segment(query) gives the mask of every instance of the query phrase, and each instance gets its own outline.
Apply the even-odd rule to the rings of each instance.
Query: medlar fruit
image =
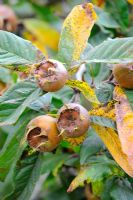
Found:
[[[78,137],[84,134],[85,134],[89,127],[90,123],[89,115],[87,110],[82,106],[76,103],[71,103],[64,105],[59,111],[59,116],[57,120],[57,127],[60,132],[60,133],[64,138],[67,137],[71,138]]]
[[[38,151],[43,152],[49,152],[55,149],[58,145],[61,139],[61,137],[59,136],[56,124],[56,119],[47,115],[41,115],[43,116],[39,116],[30,121],[28,125],[27,126],[26,134],[26,138],[28,142],[29,146]]]
[[[133,89],[133,63],[128,63],[130,64],[118,64],[114,66],[113,71],[113,72],[115,79],[121,87],[129,89]]]
[[[1,21],[0,25],[1,23],[0,29],[12,32],[16,31],[17,25],[17,18],[15,14],[11,8],[5,5],[0,5],[0,15]]]
[[[57,91],[62,88],[65,84],[68,78],[68,74],[66,69],[62,63],[56,60],[50,59],[42,63],[36,68],[35,73],[39,86],[45,91],[49,92],[53,92]]]

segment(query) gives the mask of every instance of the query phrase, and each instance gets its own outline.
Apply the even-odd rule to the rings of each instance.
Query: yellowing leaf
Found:
[[[114,92],[114,99],[118,101],[115,105],[116,119],[116,121],[118,132],[122,147],[124,153],[128,156],[129,162],[133,170],[133,112],[131,107],[128,101],[126,96],[123,91],[120,87],[116,86]]]
[[[92,109],[94,110],[89,111],[89,115],[93,115],[103,117],[108,118],[114,121],[115,121],[115,115],[114,102],[113,101],[109,102],[106,106],[102,106]]]
[[[128,158],[125,153],[123,153],[121,145],[119,138],[117,134],[113,129],[100,126],[96,124],[92,124],[92,126],[96,132],[100,137],[106,146],[116,162],[120,165],[120,166],[129,176],[133,177],[133,170],[130,165],[128,159]]]
[[[93,105],[93,106],[97,106],[95,105],[99,104],[99,102],[97,98],[93,89],[85,82],[77,80],[68,80],[66,84],[70,87],[75,88],[79,90],[80,90],[87,100],[91,102]]]
[[[43,44],[33,35],[31,35],[33,34],[27,31],[24,31],[23,33],[23,37],[26,39],[31,41],[47,58],[48,56],[47,51],[44,45],[45,44]]]
[[[56,30],[48,24],[45,22],[40,20],[34,19],[28,19],[24,21],[24,24],[27,30],[28,31],[33,35],[33,39],[32,41],[34,44],[34,40],[39,49],[39,47],[41,47],[40,51],[41,49],[42,51],[42,47],[47,48],[47,47],[53,50],[57,51],[58,47],[59,37],[60,36],[58,31]]]
[[[59,56],[62,61],[67,63],[71,63],[71,61],[74,61],[79,59],[81,54],[85,48],[88,40],[88,38],[91,32],[91,30],[97,18],[96,14],[91,3],[86,3],[84,4],[75,6],[68,16],[64,22],[59,45]]]
[[[129,0],[127,1],[131,4],[133,4],[133,0]]]
[[[68,70],[69,76],[71,76],[75,74],[78,70],[79,69],[79,65],[77,66],[75,66],[69,69]]]
[[[106,177],[109,177],[116,174],[116,175],[123,176],[124,172],[123,174],[122,172],[115,163],[115,162],[110,159],[109,159],[105,156],[98,156],[94,159],[96,160],[92,163],[89,163],[89,167],[88,165],[84,166],[83,165],[78,173],[78,174],[71,183],[67,191],[67,192],[71,192],[79,186],[83,186],[85,181],[88,183],[95,183],[99,181],[103,181]]]

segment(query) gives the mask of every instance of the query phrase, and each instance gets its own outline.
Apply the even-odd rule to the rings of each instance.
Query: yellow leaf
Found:
[[[24,20],[24,24],[26,28],[26,30],[30,32],[33,36],[33,38],[34,38],[36,42],[39,47],[41,46],[41,47],[40,51],[42,48],[43,45],[46,49],[47,47],[55,51],[57,51],[58,47],[59,37],[60,35],[58,31],[54,28],[50,26],[50,25],[43,21],[35,19],[26,19],[28,20]]]
[[[64,22],[59,45],[59,55],[60,57],[64,57],[64,61],[69,61],[69,63],[71,58],[71,61],[77,60],[79,59],[81,54],[85,48],[88,40],[88,38],[91,32],[91,30],[97,18],[97,16],[93,8],[93,5],[90,3],[86,3],[84,4],[75,6],[68,16]]]
[[[92,124],[92,126],[95,130],[96,132],[100,137],[106,146],[116,162],[120,165],[120,166],[129,176],[133,177],[133,170],[130,165],[128,159],[127,155],[124,153],[123,153],[121,145],[119,138],[117,134],[113,129],[104,127],[101,126],[96,124]]]
[[[128,0],[129,3],[133,5],[133,0]]]
[[[97,106],[97,104],[100,104],[97,98],[93,89],[85,82],[77,80],[68,80],[66,84],[70,87],[75,88],[82,92],[82,93],[88,101],[89,101],[94,105],[92,106]]]
[[[114,92],[114,99],[118,101],[115,105],[116,120],[117,128],[121,143],[123,151],[128,157],[131,166],[133,169],[133,112],[131,107],[126,96],[123,91],[120,87],[116,86]]]
[[[114,103],[115,102],[111,101],[105,106],[100,106],[91,110],[90,112],[89,110],[89,115],[94,115],[102,117],[108,118],[114,121],[115,121],[115,112]]]

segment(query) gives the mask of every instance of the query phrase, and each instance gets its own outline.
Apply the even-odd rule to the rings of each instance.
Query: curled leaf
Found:
[[[116,121],[118,132],[122,147],[123,152],[128,156],[128,159],[130,164],[133,170],[133,112],[131,107],[125,94],[121,88],[117,86],[116,85],[114,92],[114,99],[118,101],[115,105]]]
[[[127,155],[123,152],[119,138],[117,134],[112,128],[108,128],[100,126],[96,124],[92,124],[92,126],[96,132],[100,137],[106,146],[116,162],[120,165],[120,166],[129,176],[133,177],[133,170],[130,165],[128,159]]]

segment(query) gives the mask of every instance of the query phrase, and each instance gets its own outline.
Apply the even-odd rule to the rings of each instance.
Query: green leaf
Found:
[[[12,194],[10,195],[7,194],[7,197],[4,199],[7,200],[15,200],[13,199],[22,200],[26,200],[30,199],[31,194],[32,195],[35,185],[39,178],[41,174],[41,170],[43,161],[43,156],[41,155],[36,154],[29,156],[21,160],[16,167],[14,174],[13,180],[14,178],[13,186],[14,184],[14,190]]]
[[[9,134],[1,152],[0,153],[0,180],[3,181],[6,177],[13,163],[14,164],[15,164],[19,158],[25,146],[25,142],[23,143],[22,144],[22,139],[24,136],[25,132],[25,128],[29,121],[29,120],[35,116],[35,114],[33,111],[29,111],[22,115],[22,116],[16,124],[15,126],[9,126]]]
[[[110,39],[109,39],[105,41],[88,52],[88,56],[86,61],[85,59],[85,62],[90,63],[112,63],[129,62],[133,62],[133,37],[122,38]]]
[[[61,164],[61,167],[68,158],[68,155],[66,154],[56,152],[56,154],[50,153],[45,153],[43,156],[44,161],[43,164],[42,169],[42,173],[51,172],[53,171],[54,173],[54,171],[59,164]]]
[[[133,90],[126,90],[128,89],[124,90],[125,93],[132,108],[133,110]]]
[[[91,163],[90,161],[89,166],[82,167],[76,178],[73,180],[68,189],[68,192],[71,192],[79,186],[83,185],[85,180],[87,183],[101,181],[110,176],[114,175],[120,175],[121,171],[117,166],[115,162],[112,160],[111,160],[105,156],[98,156],[93,158],[95,158]]]
[[[103,190],[104,184],[104,182],[102,181],[95,181],[97,182],[93,182],[92,185],[92,190],[93,194],[97,195],[95,196],[100,196]]]
[[[122,0],[118,1],[114,0],[107,0],[106,3],[106,8],[109,13],[114,17],[121,27],[121,31],[123,31],[123,33],[126,29],[127,27],[128,29],[129,21],[129,10],[127,0]]]
[[[116,127],[115,122],[110,119],[106,118],[107,117],[95,116],[91,115],[90,117],[91,121],[92,122],[101,126],[103,126],[111,128],[116,129]]]
[[[97,24],[99,24],[105,27],[110,28],[119,28],[120,27],[116,20],[115,19],[113,15],[112,15],[108,12],[106,12],[98,7],[95,7],[96,12],[98,16]]]
[[[108,79],[109,76],[111,72],[107,65],[108,64],[100,63],[95,63],[91,64],[87,64],[87,67],[85,75],[85,81],[89,83],[90,84],[91,84],[93,79],[94,85],[96,85],[96,87],[99,87],[99,84],[103,81],[107,79]]]
[[[80,155],[80,164],[82,165],[87,163],[88,161],[89,163],[89,158],[93,155],[94,155],[102,150],[103,150],[104,146],[101,140],[97,135],[93,129],[90,129],[88,135],[88,136],[85,140],[81,146]]]
[[[9,83],[9,82],[11,79],[11,75],[9,70],[4,68],[5,67],[0,66],[0,81],[2,81],[4,83]]]
[[[103,190],[101,195],[100,196],[102,200],[112,200],[111,196],[110,195],[110,191],[114,184],[115,184],[116,179],[117,178],[113,176],[113,177],[108,178],[105,182]]]
[[[73,94],[73,90],[70,88],[66,86],[65,85],[62,89],[56,92],[49,92],[41,96],[36,100],[32,102],[29,106],[31,109],[38,111],[43,111],[43,113],[46,112],[46,113],[49,112],[57,111],[63,104],[68,103],[68,101],[72,98]]]
[[[4,94],[1,98],[0,96],[0,126],[9,125],[13,124],[18,120],[20,116],[24,111],[30,104],[33,101],[37,98],[38,98],[41,93],[41,91],[35,83],[31,81],[21,81],[12,87],[6,92]]]
[[[0,130],[0,152],[7,138],[7,134],[1,127]]]
[[[44,112],[48,112],[50,108],[50,106],[52,99],[52,94],[51,93],[47,93],[41,96],[36,100],[32,102],[29,106],[29,108],[30,108],[36,111],[41,111],[42,110]]]
[[[113,92],[114,86],[110,84],[106,83],[101,83],[101,85],[100,83],[98,87],[97,85],[96,91],[96,95],[98,99],[101,103],[106,103],[113,99]]]
[[[120,181],[119,183],[118,183],[114,185],[113,186],[111,191],[110,194],[113,199],[114,200],[132,200],[133,198],[133,193],[132,188],[126,185],[121,183]]]
[[[0,65],[18,65],[33,64],[39,62],[43,59],[44,56],[41,53],[40,54],[38,49],[32,45],[32,43],[17,36],[12,33],[4,31],[0,31]]]

